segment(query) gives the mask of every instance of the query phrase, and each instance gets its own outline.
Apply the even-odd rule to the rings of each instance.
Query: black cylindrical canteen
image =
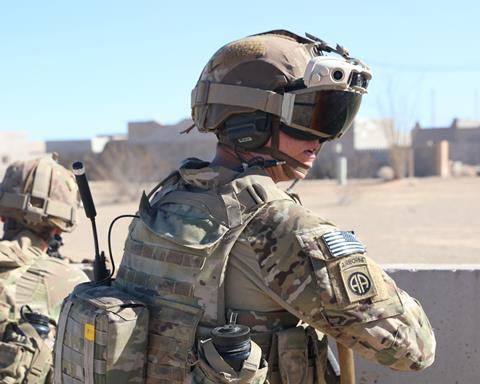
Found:
[[[222,357],[234,370],[238,372],[242,369],[243,363],[250,355],[251,342],[250,335],[250,329],[248,326],[236,324],[230,324],[214,328],[211,333],[213,344],[218,352]]]
[[[72,164],[73,172],[74,173],[79,190],[81,199],[83,203],[84,209],[87,217],[91,219],[95,218],[96,214],[96,211],[86,175],[84,166],[82,162],[78,161]]]
[[[31,324],[32,326],[37,332],[42,339],[47,339],[50,331],[50,321],[49,317],[37,312],[33,312],[28,305],[21,306],[21,318]]]

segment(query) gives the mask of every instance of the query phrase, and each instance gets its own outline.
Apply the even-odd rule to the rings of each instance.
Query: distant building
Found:
[[[106,135],[102,136],[97,136],[91,139],[77,140],[56,140],[46,141],[46,151],[49,153],[55,152],[59,153],[88,153],[86,152],[98,153],[102,151],[107,142],[114,140],[125,140],[125,135]]]
[[[111,141],[122,141],[127,139],[125,135],[118,134],[116,135],[98,135],[92,139],[74,140],[54,140],[46,141],[45,144],[46,152],[51,153],[57,153],[59,156],[59,162],[68,167],[74,160],[83,160],[87,154],[97,154],[102,152],[106,144]]]
[[[44,142],[38,141],[29,141],[25,132],[0,132],[0,179],[2,178],[7,167],[11,163],[15,161],[25,160],[30,158],[39,157],[45,154],[45,147]]]
[[[415,149],[427,146],[431,146],[444,140],[449,141],[449,159],[455,161],[460,161],[466,164],[476,165],[480,164],[480,121],[454,119],[449,127],[422,128],[418,122],[412,132],[412,147]]]
[[[163,125],[155,121],[128,122],[128,143],[132,146],[143,146],[145,150],[151,154],[158,167],[162,167],[170,171],[178,167],[181,161],[188,157],[195,157],[209,161],[214,157],[216,148],[217,139],[213,133],[201,133],[195,128],[185,132],[193,123],[191,119],[185,119],[173,125]]]
[[[379,168],[389,164],[390,148],[395,145],[406,149],[410,144],[410,139],[409,132],[400,132],[395,129],[394,119],[356,119],[350,129],[343,135],[341,139],[325,143],[316,161],[315,168],[312,173],[312,177],[335,177],[336,161],[337,157],[342,156],[346,157],[348,161],[348,177],[356,178],[371,177],[375,177]]]
[[[158,137],[161,132],[165,130],[164,126],[153,120],[148,121],[128,122],[128,141],[131,142],[147,141],[154,140]]]
[[[175,142],[181,142],[186,143],[190,140],[211,142],[216,141],[215,135],[202,133],[195,128],[186,133],[181,134],[190,127],[191,127],[193,123],[191,119],[184,119],[176,124],[170,125],[163,125],[154,120],[146,121],[142,121],[128,122],[128,142],[135,144]]]

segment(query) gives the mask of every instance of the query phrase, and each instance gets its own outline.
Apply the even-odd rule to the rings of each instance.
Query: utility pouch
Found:
[[[17,383],[42,384],[51,382],[51,370],[52,364],[51,347],[49,347],[31,325],[27,323],[10,323],[7,327],[3,340],[0,344],[0,383],[4,384]]]
[[[315,379],[313,382],[316,384],[339,384],[339,371],[338,364],[332,351],[329,349],[328,342],[326,335],[310,326],[307,326],[306,331],[308,339],[309,356],[313,357],[315,373]]]
[[[316,330],[313,327],[300,325],[295,327],[280,331],[274,334],[272,349],[269,360],[269,365],[271,360],[273,368],[269,378],[270,384],[329,384],[338,383],[336,376],[330,375],[327,371],[327,363],[328,341],[324,334]],[[278,362],[278,371],[276,366]]]
[[[26,371],[30,364],[33,357],[33,350],[25,345],[21,345],[11,342],[0,342],[0,383],[17,382],[22,382]]]
[[[278,365],[282,384],[307,384],[309,368],[308,351],[308,341],[304,327],[298,326],[296,327],[281,331],[276,333],[278,353]]]
[[[151,319],[148,340],[147,384],[184,384],[187,375],[195,361],[194,353],[195,335],[198,324],[203,312],[201,308],[181,303],[156,298],[155,303],[149,306],[151,313]]]
[[[100,285],[93,283],[85,283],[77,286],[72,294],[66,298],[63,304],[58,326],[54,357],[55,365],[55,383],[83,383],[120,384],[133,383],[140,384],[144,382],[145,375],[148,325],[149,319],[149,313],[145,304],[132,296],[113,287]]]

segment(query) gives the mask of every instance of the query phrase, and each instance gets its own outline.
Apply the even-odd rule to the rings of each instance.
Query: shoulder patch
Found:
[[[375,279],[373,277],[367,262],[367,259],[363,256],[353,256],[342,260],[339,264],[340,273],[350,303],[352,303],[365,299],[377,296],[377,291]]]
[[[333,258],[347,256],[352,254],[361,253],[361,254],[366,253],[365,247],[358,241],[353,232],[347,231],[333,231],[323,234],[321,238],[328,250],[330,254]]]

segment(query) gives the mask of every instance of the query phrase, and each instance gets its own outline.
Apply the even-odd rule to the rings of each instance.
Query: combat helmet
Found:
[[[298,139],[326,141],[341,137],[351,124],[359,108],[362,97],[366,92],[371,76],[369,68],[359,60],[351,57],[346,49],[338,45],[334,48],[322,40],[306,33],[306,38],[285,30],[275,30],[244,38],[225,45],[216,52],[204,67],[191,98],[192,118],[197,129],[203,132],[215,132],[221,142],[237,149],[268,154],[275,159],[283,161],[304,174],[307,170],[303,164],[278,150],[279,130]],[[263,146],[271,139],[271,144],[268,148]]]
[[[35,230],[40,230],[47,227],[55,227],[70,233],[76,225],[76,216],[80,201],[78,191],[73,174],[55,161],[51,155],[39,159],[14,162],[8,167],[0,187],[0,216],[14,219],[19,224]]]

